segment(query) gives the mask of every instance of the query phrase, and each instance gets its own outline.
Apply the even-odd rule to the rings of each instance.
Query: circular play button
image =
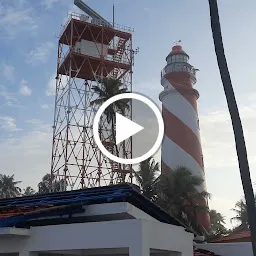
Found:
[[[137,164],[147,159],[157,151],[161,144],[164,134],[164,124],[161,113],[155,103],[146,97],[136,93],[124,93],[115,96],[104,102],[98,110],[95,116],[93,126],[93,133],[95,142],[103,154],[110,159],[121,164]],[[102,143],[99,132],[101,119],[102,115],[107,115],[109,107],[112,103],[117,105],[120,101],[128,98],[131,106],[130,111],[132,112],[131,119],[117,112],[114,113],[115,117],[113,118],[115,122],[113,131],[114,136],[112,137],[116,146],[130,138],[132,138],[132,158],[123,158],[114,154],[107,149]]]

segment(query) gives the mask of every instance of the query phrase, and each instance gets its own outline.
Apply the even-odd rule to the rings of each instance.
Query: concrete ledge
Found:
[[[86,205],[84,206],[85,210],[85,212],[83,213],[73,214],[74,217],[84,216],[88,217],[88,222],[90,222],[90,219],[93,218],[93,220],[98,222],[102,221],[111,220],[115,220],[136,219],[147,220],[159,222],[159,221],[149,215],[138,208],[129,203],[125,202],[117,202],[115,203],[108,203],[100,204]],[[37,220],[46,219],[50,219],[54,217],[42,217],[40,218],[36,218]],[[68,217],[68,215],[62,215],[62,217]]]
[[[30,230],[28,229],[16,228],[8,227],[6,228],[0,228],[0,235],[1,237],[6,236],[30,236]]]

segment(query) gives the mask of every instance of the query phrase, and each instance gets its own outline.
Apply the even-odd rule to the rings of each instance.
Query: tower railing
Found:
[[[166,67],[162,69],[161,74],[161,80],[167,73],[174,72],[188,72],[195,78],[197,70],[192,66],[186,63],[187,64],[181,63],[173,63],[166,66]]]
[[[108,24],[98,19],[94,18],[93,19],[90,17],[86,15],[72,12],[68,14],[68,17],[66,22],[63,26],[60,33],[60,38],[67,27],[72,18],[73,19],[89,23],[93,24],[110,28],[121,31],[130,33],[134,32],[134,29],[128,26],[114,23],[108,23]]]
[[[131,61],[124,58],[121,59],[113,58],[113,56],[107,55],[107,54],[103,56],[104,60],[105,60],[121,64],[130,65],[131,65]],[[60,66],[64,63],[66,59],[72,51],[73,52],[74,52],[78,54],[93,58],[101,58],[101,56],[93,56],[85,54],[79,52],[74,49],[70,49],[72,50],[68,50],[61,59],[60,62]]]

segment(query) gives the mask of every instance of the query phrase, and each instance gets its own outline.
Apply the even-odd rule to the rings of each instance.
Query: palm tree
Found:
[[[27,186],[25,190],[24,188],[23,196],[26,196],[35,194],[35,191],[32,187],[28,186],[28,188]]]
[[[209,213],[211,221],[212,228],[214,231],[214,226],[218,224],[222,224],[221,225],[225,224],[225,217],[220,213],[215,210],[210,210]]]
[[[56,181],[54,182],[53,191],[51,188],[51,174],[47,174],[43,176],[42,181],[38,183],[38,194],[44,194],[54,192],[59,192],[63,190],[64,186],[64,180]]]
[[[91,105],[97,104],[95,105],[101,105],[108,100],[113,97],[119,94],[126,93],[127,93],[127,88],[124,88],[123,84],[119,80],[108,78],[104,78],[102,81],[101,86],[92,86],[92,90],[98,95],[98,98],[92,101]],[[112,135],[113,141],[116,141],[115,136],[115,124],[116,112],[123,114],[121,115],[125,115],[126,111],[129,110],[129,99],[123,99],[117,101],[112,104],[106,109],[104,113],[105,113],[107,120],[108,123],[111,124]],[[116,151],[117,155],[119,155],[118,148],[116,144]]]
[[[157,184],[159,173],[159,163],[156,163],[154,159],[151,157],[146,160],[140,163],[139,166],[139,170],[135,172],[134,173],[135,177],[141,189],[143,195],[144,195],[148,198],[153,201],[155,201],[157,192]]]
[[[124,87],[120,80],[109,78],[103,78],[101,84],[102,85],[92,86],[92,90],[98,95],[97,99],[93,100],[90,105],[101,105],[108,100],[114,96],[119,95],[117,94],[128,93],[127,88]],[[123,99],[117,101],[113,103],[108,107],[106,109],[104,113],[106,116],[107,121],[110,126],[111,124],[111,130],[110,143],[114,143],[115,146],[116,156],[119,156],[119,152],[118,145],[114,142],[116,141],[115,126],[115,122],[116,114],[117,112],[123,114],[121,115],[125,115],[128,110],[130,109],[130,105],[129,104],[130,100],[128,99]],[[119,168],[121,171],[121,165],[119,162]],[[124,179],[124,177],[121,178]]]
[[[17,185],[22,182],[20,181],[15,181],[14,176],[15,175],[8,176],[10,175],[0,174],[0,198],[11,198],[19,196],[21,193],[21,188],[18,186]]]
[[[159,179],[158,188],[158,199],[157,201],[160,206],[169,212],[182,221],[185,221],[193,227],[197,231],[201,233],[202,232],[202,228],[197,221],[197,215],[199,211],[208,211],[208,207],[203,207],[198,205],[195,201],[211,197],[206,191],[198,192],[197,187],[203,183],[202,179],[196,176],[194,176],[188,168],[181,166],[175,169],[168,175],[161,175]]]
[[[254,255],[256,256],[256,217],[255,219],[256,210],[252,185],[251,180],[246,148],[241,121],[233,89],[229,71],[225,55],[219,18],[218,7],[217,0],[208,0],[210,9],[211,23],[212,32],[217,60],[224,89],[231,118],[234,133],[239,166],[242,183],[246,201],[249,223],[250,229],[251,229],[253,249]]]
[[[51,191],[51,174],[47,174],[43,176],[42,181],[38,183],[38,194],[43,194],[52,192]]]
[[[228,232],[224,225],[225,223],[225,219],[223,215],[215,210],[210,210],[209,215],[210,215],[211,225],[211,232],[209,237],[207,238],[210,239],[215,238],[220,236],[223,235],[227,234]]]
[[[236,216],[231,218],[231,222],[234,221],[234,220],[239,222],[240,224],[239,226],[235,228],[236,231],[241,230],[247,230],[249,226],[248,219],[247,209],[244,200],[243,201],[242,199],[235,203],[235,208],[232,209],[233,212],[235,212]]]

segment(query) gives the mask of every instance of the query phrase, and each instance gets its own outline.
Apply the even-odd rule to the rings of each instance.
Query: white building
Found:
[[[10,256],[41,256],[66,255],[70,256],[77,255],[110,255],[123,256],[172,255],[193,256],[193,234],[174,218],[167,214],[140,194],[132,185],[118,185],[114,186],[40,195],[0,200],[0,255]]]

